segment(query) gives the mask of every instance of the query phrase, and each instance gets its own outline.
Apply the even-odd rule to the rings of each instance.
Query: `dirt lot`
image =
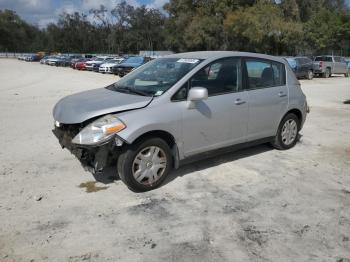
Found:
[[[116,80],[116,76],[85,72],[79,72],[66,68],[59,68],[30,63],[1,59],[0,67],[0,261],[220,261],[349,261],[350,257],[350,105],[344,105],[343,101],[350,98],[350,79],[339,77],[302,82],[302,87],[308,98],[311,110],[302,133],[301,141],[291,150],[282,152],[263,145],[188,165],[173,173],[166,184],[159,189],[146,193],[136,194],[128,190],[122,182],[112,177],[113,171],[96,178],[104,183],[86,183],[96,180],[91,174],[83,170],[77,160],[66,150],[62,150],[51,131],[53,125],[52,108],[59,98],[79,91],[103,86]]]

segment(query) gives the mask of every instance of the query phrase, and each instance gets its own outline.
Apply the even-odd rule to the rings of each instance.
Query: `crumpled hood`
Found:
[[[53,114],[54,120],[64,124],[74,124],[81,123],[87,120],[101,115],[134,109],[145,107],[152,101],[152,97],[142,96],[123,93],[118,92],[106,89],[106,87],[82,92],[65,97],[56,104],[53,110]]]

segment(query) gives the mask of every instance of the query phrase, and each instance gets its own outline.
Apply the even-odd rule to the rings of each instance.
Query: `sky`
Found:
[[[0,0],[0,9],[10,9],[15,11],[25,20],[42,28],[48,24],[52,22],[56,22],[59,14],[64,12],[71,13],[76,11],[82,13],[88,13],[90,9],[97,8],[102,4],[108,8],[106,9],[110,9],[122,0],[50,0]],[[169,0],[124,0],[129,4],[135,6],[145,5],[148,7],[157,8],[161,8]]]
[[[102,4],[108,8],[106,9],[110,9],[122,0],[0,0],[0,9],[10,9],[16,11],[22,18],[31,23],[43,28],[47,25],[52,22],[56,22],[59,14],[64,12],[71,13],[76,11],[82,13],[88,13],[91,8],[98,8]],[[161,8],[168,0],[126,0],[127,3],[134,6],[146,5],[148,7],[157,8]],[[347,0],[349,4],[350,7],[350,0]]]

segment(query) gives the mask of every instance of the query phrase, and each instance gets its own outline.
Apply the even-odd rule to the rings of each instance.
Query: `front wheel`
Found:
[[[291,148],[294,147],[297,141],[300,128],[300,122],[298,118],[295,114],[290,113],[284,117],[279,126],[274,142],[272,143],[275,148],[281,150],[286,150]]]
[[[154,137],[137,142],[125,149],[118,159],[118,172],[121,179],[130,189],[136,192],[145,192],[159,187],[165,179],[172,168],[172,157],[169,145],[162,139]]]

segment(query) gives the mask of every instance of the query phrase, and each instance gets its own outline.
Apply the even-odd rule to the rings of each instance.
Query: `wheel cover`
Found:
[[[287,146],[293,143],[295,140],[297,136],[298,130],[296,121],[292,119],[288,119],[284,124],[282,128],[282,134],[281,132],[282,142]]]
[[[141,184],[148,186],[153,184],[159,180],[165,172],[167,165],[167,160],[165,152],[160,148],[156,146],[150,146],[140,150],[136,156],[133,162],[132,167],[132,173],[136,181]]]

